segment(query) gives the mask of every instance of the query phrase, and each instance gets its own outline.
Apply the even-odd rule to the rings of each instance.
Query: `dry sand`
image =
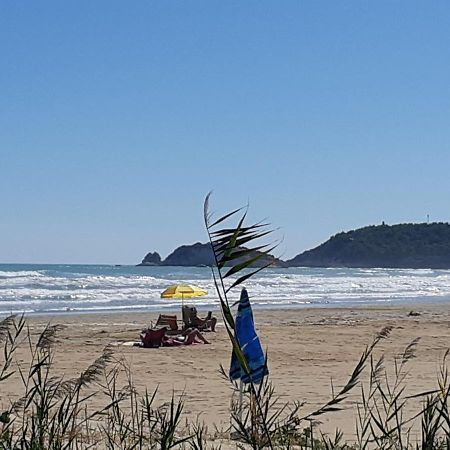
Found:
[[[263,346],[268,348],[270,373],[278,395],[285,401],[304,401],[303,413],[311,412],[331,397],[331,378],[336,389],[345,384],[366,345],[370,344],[375,334],[386,325],[394,326],[391,336],[382,342],[377,349],[376,354],[386,353],[387,365],[414,339],[420,337],[416,358],[409,363],[408,392],[414,393],[435,387],[437,370],[446,350],[450,345],[450,305],[445,304],[414,305],[419,316],[409,316],[410,307],[385,307],[260,310],[255,311],[255,318]],[[219,364],[228,367],[230,356],[230,345],[224,327],[220,322],[216,333],[206,334],[212,345],[199,345],[173,348],[145,349],[124,346],[119,343],[138,339],[139,331],[157,317],[153,314],[141,313],[122,313],[118,314],[72,314],[53,316],[37,316],[28,318],[32,334],[36,335],[48,322],[66,324],[56,347],[55,372],[66,377],[75,376],[99,356],[103,347],[109,344],[118,344],[114,348],[116,358],[125,360],[131,369],[134,381],[139,391],[159,389],[158,400],[162,402],[169,399],[173,391],[177,394],[185,393],[187,414],[198,417],[213,429],[213,425],[224,430],[229,424],[230,385],[219,375]],[[337,427],[343,428],[347,440],[355,436],[355,402],[360,397],[357,389],[346,403],[347,410],[322,417],[322,429],[330,433]],[[20,380],[16,377],[11,382],[2,384],[1,402],[20,393]],[[104,404],[105,400],[100,393],[92,400],[94,408]],[[21,349],[17,356],[22,363],[26,362],[25,350]]]

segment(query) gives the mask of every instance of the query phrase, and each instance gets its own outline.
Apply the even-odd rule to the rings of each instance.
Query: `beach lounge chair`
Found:
[[[184,328],[196,328],[201,331],[215,331],[215,327],[217,322],[216,318],[212,316],[212,312],[210,310],[204,319],[198,317],[198,313],[196,307],[189,305],[185,305],[182,307],[182,311],[184,326]]]
[[[166,327],[156,330],[152,329],[148,329],[140,335],[142,344],[142,347],[147,348],[157,348],[161,347],[163,338],[166,333],[167,329]]]
[[[167,331],[166,334],[171,335],[175,334],[179,334],[181,331],[178,325],[178,321],[176,315],[174,315],[160,314],[154,328],[158,329],[162,327],[165,327]]]

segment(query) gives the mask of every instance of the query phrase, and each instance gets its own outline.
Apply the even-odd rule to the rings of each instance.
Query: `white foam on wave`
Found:
[[[38,277],[43,275],[38,271],[0,271],[0,279],[3,278],[7,279],[16,278],[22,278],[31,277],[29,276]]]

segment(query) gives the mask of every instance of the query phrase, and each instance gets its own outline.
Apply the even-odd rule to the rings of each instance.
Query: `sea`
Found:
[[[147,267],[100,265],[51,265],[29,264],[0,264],[0,314],[18,313],[37,314],[82,312],[147,311],[159,312],[177,310],[183,299],[161,299],[160,294],[167,286],[177,283],[191,283],[208,290],[208,295],[187,301],[201,309],[218,307],[218,298],[215,291],[211,269],[207,267]],[[365,305],[408,304],[413,308],[414,304],[428,302],[450,302],[450,270],[406,269],[302,268],[271,268],[261,272],[245,282],[253,308],[279,308],[330,307]],[[230,301],[239,300],[240,288],[230,290]]]

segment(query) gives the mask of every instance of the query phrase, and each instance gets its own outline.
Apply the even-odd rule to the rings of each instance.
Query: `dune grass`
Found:
[[[184,412],[184,398],[173,396],[168,402],[158,403],[158,389],[141,395],[135,390],[131,371],[122,361],[116,360],[111,349],[106,347],[96,360],[75,378],[63,379],[53,375],[55,347],[60,326],[48,326],[33,341],[24,317],[9,317],[0,322],[3,355],[0,368],[0,393],[4,393],[13,374],[19,374],[22,386],[22,395],[7,403],[7,398],[0,394],[0,449],[124,449],[169,449],[176,448],[198,450],[233,446],[255,449],[271,448],[286,449],[450,449],[450,422],[449,409],[450,381],[445,353],[435,385],[427,391],[410,396],[406,395],[406,377],[409,361],[414,357],[418,340],[414,340],[392,362],[387,363],[382,355],[375,359],[374,350],[379,342],[391,333],[390,327],[383,329],[363,352],[349,379],[323,406],[313,411],[306,411],[306,406],[300,402],[281,402],[268,378],[256,386],[257,404],[252,389],[244,391],[243,410],[233,401],[230,410],[231,428],[220,436],[209,432],[203,424],[194,422]],[[320,418],[326,414],[337,414],[344,406],[348,393],[360,392],[355,411],[356,442],[347,443],[339,430],[332,436],[323,435],[320,430]],[[85,392],[94,386],[105,396],[105,405],[93,412],[88,402],[93,394]],[[30,358],[26,366],[16,364],[14,355],[20,344],[28,347]],[[119,375],[125,373],[127,382],[119,386]],[[414,411],[409,404],[422,405]],[[237,390],[237,384],[231,383],[232,388]],[[213,440],[221,437],[221,444]]]

